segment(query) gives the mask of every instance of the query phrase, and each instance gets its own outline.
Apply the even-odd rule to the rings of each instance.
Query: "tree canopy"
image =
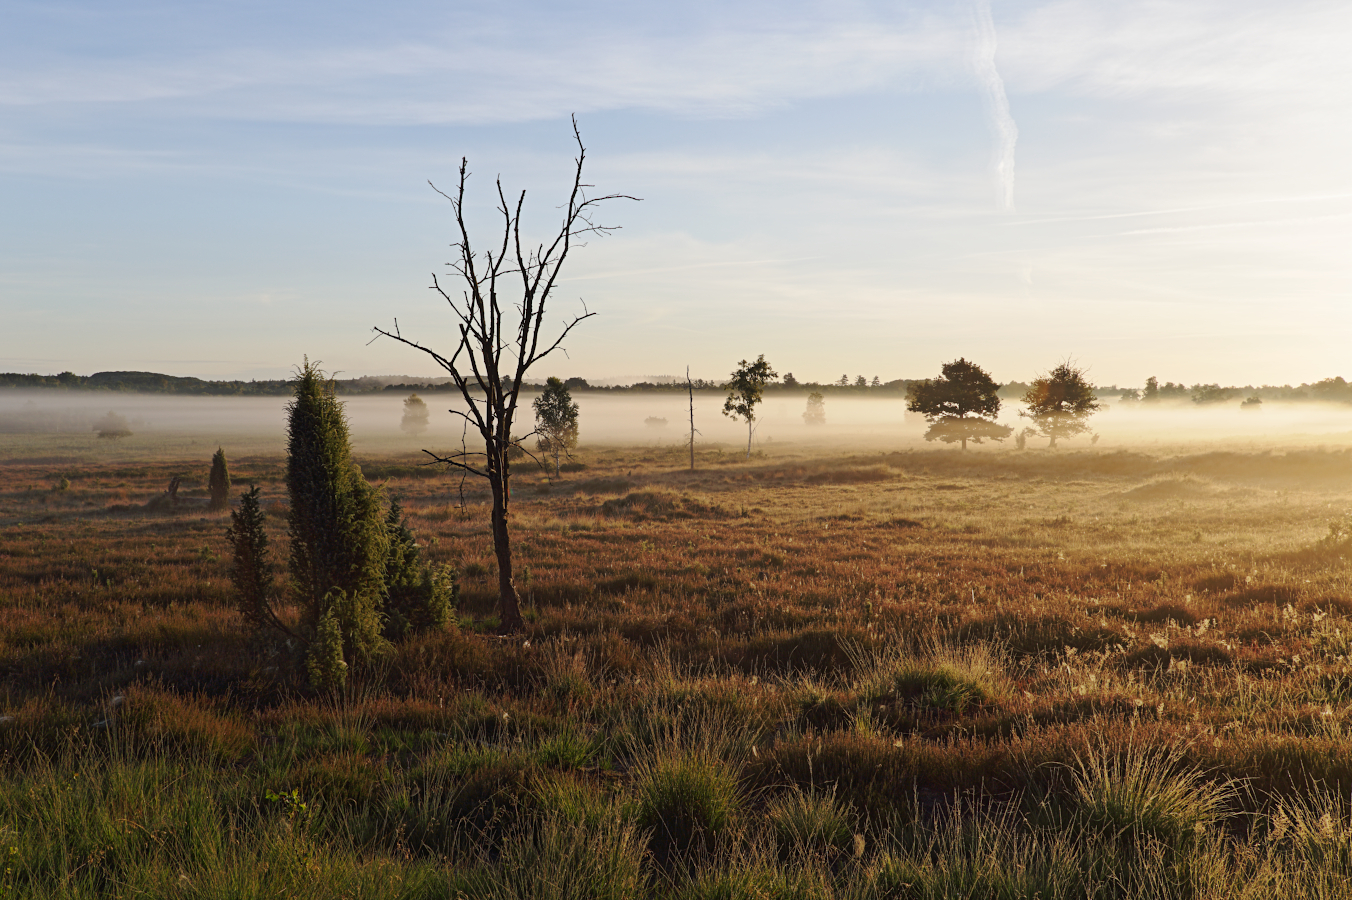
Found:
[[[561,471],[560,460],[562,455],[570,455],[572,449],[576,447],[579,436],[579,406],[572,399],[565,382],[556,377],[547,378],[545,390],[532,401],[535,416],[537,437],[537,449],[554,457],[557,478]]]
[[[762,353],[753,364],[741,359],[727,386],[729,393],[723,408],[723,413],[735,420],[739,418],[745,420],[748,426],[747,458],[750,457],[752,436],[754,432],[755,408],[762,400],[765,385],[779,376],[765,359]]]
[[[1058,439],[1071,437],[1089,431],[1088,418],[1101,407],[1090,383],[1086,380],[1082,369],[1066,361],[1035,381],[1023,398],[1027,408],[1019,414],[1031,419],[1036,432],[1049,439],[1049,447],[1056,448]]]
[[[985,440],[1004,440],[1013,430],[994,421],[1002,405],[997,393],[1000,387],[980,366],[961,358],[941,366],[941,377],[920,382],[912,386],[907,405],[909,411],[922,414],[931,425],[925,436],[928,441],[939,440],[945,443],[959,442],[965,451],[967,442],[981,443]]]

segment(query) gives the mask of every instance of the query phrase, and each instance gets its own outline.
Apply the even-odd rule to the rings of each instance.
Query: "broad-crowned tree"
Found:
[[[826,419],[824,397],[818,390],[808,394],[806,409],[802,415],[806,425],[825,425]]]
[[[579,407],[572,399],[568,389],[563,381],[552,376],[547,379],[545,390],[532,403],[535,415],[535,425],[537,436],[537,449],[553,457],[556,464],[556,478],[560,473],[560,459],[562,455],[571,455],[571,450],[577,446],[579,435]]]
[[[482,254],[471,240],[465,198],[469,174],[466,160],[462,159],[457,190],[443,196],[450,202],[456,225],[455,260],[449,264],[458,286],[445,288],[434,274],[432,287],[450,308],[458,337],[448,349],[439,350],[402,335],[396,322],[391,330],[376,328],[377,335],[389,337],[428,355],[449,374],[467,408],[460,414],[482,441],[483,451],[468,449],[444,455],[429,453],[433,459],[487,481],[492,498],[491,524],[498,571],[500,628],[509,632],[525,628],[513,576],[512,547],[508,523],[510,496],[510,452],[516,445],[511,429],[518,413],[521,388],[530,369],[557,349],[574,327],[593,314],[585,310],[564,322],[551,336],[543,333],[547,308],[565,261],[579,238],[613,230],[594,223],[591,217],[598,204],[624,195],[588,197],[582,175],[586,152],[574,120],[573,134],[578,149],[569,196],[562,207],[562,221],[552,237],[533,246],[523,232],[524,190],[510,203],[500,181],[496,184],[501,233]]]
[[[423,433],[428,429],[430,416],[427,404],[414,392],[403,402],[403,414],[400,425],[402,431],[415,436]]]
[[[923,415],[930,426],[925,436],[926,441],[940,440],[945,443],[959,442],[965,451],[968,441],[979,444],[988,439],[999,441],[1009,436],[1013,430],[994,421],[1002,405],[997,393],[1000,386],[979,366],[962,358],[942,365],[940,377],[915,383],[910,387],[907,410]]]
[[[750,458],[755,419],[755,407],[762,401],[765,385],[776,378],[777,374],[761,354],[753,364],[742,359],[731,376],[731,381],[725,386],[729,393],[723,408],[723,413],[735,420],[739,418],[745,420],[748,426],[747,458]]]
[[[1030,419],[1037,433],[1049,439],[1049,448],[1055,448],[1059,439],[1073,437],[1089,430],[1088,419],[1102,406],[1098,402],[1092,385],[1084,378],[1084,370],[1067,361],[1056,367],[1049,373],[1036,379],[1022,400],[1028,407],[1019,414]]]
[[[222,448],[218,448],[212,459],[212,465],[209,477],[210,508],[216,510],[224,509],[228,506],[231,483],[226,457]]]
[[[327,644],[321,652],[331,655],[334,630],[341,633],[341,648],[345,658],[368,659],[387,646],[381,633],[387,537],[382,505],[376,489],[368,483],[352,460],[346,416],[330,382],[319,368],[306,359],[293,383],[294,397],[288,408],[288,454],[285,478],[289,493],[290,573],[302,611],[302,627],[313,637],[322,631]],[[326,680],[334,673],[331,659],[323,662]]]

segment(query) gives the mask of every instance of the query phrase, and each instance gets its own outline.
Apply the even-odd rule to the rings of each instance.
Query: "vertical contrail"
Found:
[[[997,37],[989,0],[974,0],[974,18],[977,39],[973,60],[975,73],[981,89],[995,139],[994,165],[1001,209],[1008,212],[1014,209],[1014,154],[1018,133],[1016,124],[1011,115],[1003,81],[995,65]]]

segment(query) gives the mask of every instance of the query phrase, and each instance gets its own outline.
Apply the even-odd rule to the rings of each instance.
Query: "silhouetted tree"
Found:
[[[1147,379],[1141,398],[1143,402],[1158,402],[1160,393],[1158,381],[1156,377],[1152,376]]]
[[[413,393],[403,402],[403,414],[400,425],[402,431],[415,436],[425,432],[429,425],[430,414],[427,405],[417,394]]]
[[[911,385],[906,409],[924,415],[930,426],[924,438],[928,441],[939,440],[945,443],[960,442],[964,451],[968,441],[979,444],[988,439],[1002,441],[1014,430],[995,421],[1002,404],[997,394],[1000,386],[979,366],[962,358],[941,366],[941,376]]]
[[[219,510],[227,507],[231,482],[226,459],[223,449],[219,447],[213,457],[209,480],[210,504],[211,509]]]
[[[446,455],[428,454],[448,466],[487,480],[492,497],[492,531],[498,570],[500,628],[507,632],[524,629],[513,575],[512,548],[508,524],[510,493],[509,449],[514,446],[512,428],[518,409],[521,386],[529,370],[559,347],[574,327],[593,314],[585,310],[565,323],[553,339],[541,335],[548,300],[556,286],[563,265],[577,238],[613,230],[593,223],[590,217],[597,204],[623,195],[586,197],[582,176],[586,152],[574,120],[574,136],[578,149],[571,189],[557,233],[547,242],[531,247],[523,243],[521,217],[526,192],[509,204],[500,181],[496,184],[503,234],[482,256],[471,243],[464,205],[468,175],[467,160],[462,159],[456,193],[441,195],[451,202],[457,229],[456,260],[449,265],[461,285],[455,290],[444,289],[434,274],[432,287],[451,308],[459,338],[445,354],[401,335],[396,321],[393,330],[373,330],[427,354],[450,375],[468,408],[460,414],[483,442],[483,452],[463,450]],[[503,294],[517,281],[519,298],[504,302]]]
[[[1262,406],[1263,401],[1259,395],[1255,394],[1241,402],[1240,406],[1241,410],[1248,411],[1260,411]]]
[[[791,372],[785,374],[782,379],[782,383],[785,387],[790,389],[798,387],[800,383]]]
[[[537,449],[553,456],[556,464],[556,478],[560,473],[560,455],[571,455],[571,451],[577,444],[579,436],[579,426],[578,421],[579,407],[572,399],[566,386],[559,378],[551,376],[547,380],[545,389],[532,403],[535,415],[537,438]]]
[[[726,386],[729,393],[723,408],[723,413],[733,419],[742,418],[747,422],[748,428],[747,458],[750,458],[755,419],[755,408],[762,400],[765,385],[778,376],[761,354],[755,363],[749,363],[745,360],[740,361],[738,369],[732,373],[731,380]]]
[[[1083,370],[1068,361],[1059,365],[1046,375],[1036,379],[1023,399],[1028,408],[1019,414],[1030,418],[1037,433],[1049,438],[1049,448],[1055,448],[1059,438],[1068,438],[1089,431],[1088,418],[1100,408],[1092,386],[1085,380]]]
[[[804,422],[809,425],[823,425],[826,421],[824,398],[822,394],[814,391],[808,395],[806,410],[803,414]]]
[[[345,413],[324,373],[306,359],[294,381],[294,398],[288,406],[288,451],[286,482],[289,492],[290,572],[302,610],[303,628],[331,643],[335,628],[340,635],[343,659],[370,659],[387,645],[381,635],[380,619],[383,600],[387,536],[379,497],[352,461]],[[325,680],[334,674],[333,659],[319,661]],[[332,646],[312,644],[311,654],[332,655]]]
[[[1200,405],[1207,405],[1226,402],[1234,396],[1234,391],[1221,387],[1217,384],[1212,384],[1194,384],[1191,390],[1191,398],[1193,403]]]

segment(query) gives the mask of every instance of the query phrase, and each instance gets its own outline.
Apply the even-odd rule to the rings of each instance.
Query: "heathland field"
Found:
[[[526,463],[514,480],[512,525],[529,632],[514,638],[494,635],[495,568],[484,495],[408,455],[359,456],[365,475],[401,501],[428,558],[460,569],[458,625],[404,641],[333,695],[311,690],[294,647],[247,633],[233,604],[224,513],[151,502],[179,474],[181,499],[204,498],[209,454],[105,459],[24,451],[0,467],[0,897],[702,898],[1331,897],[1352,895],[1352,564],[1352,451],[1337,447],[1161,446],[1135,450],[916,449],[860,455],[788,445],[744,461],[734,449],[703,451],[692,474],[682,448],[590,447],[555,481]],[[287,557],[281,454],[230,457],[236,487],[260,485],[276,562]]]

